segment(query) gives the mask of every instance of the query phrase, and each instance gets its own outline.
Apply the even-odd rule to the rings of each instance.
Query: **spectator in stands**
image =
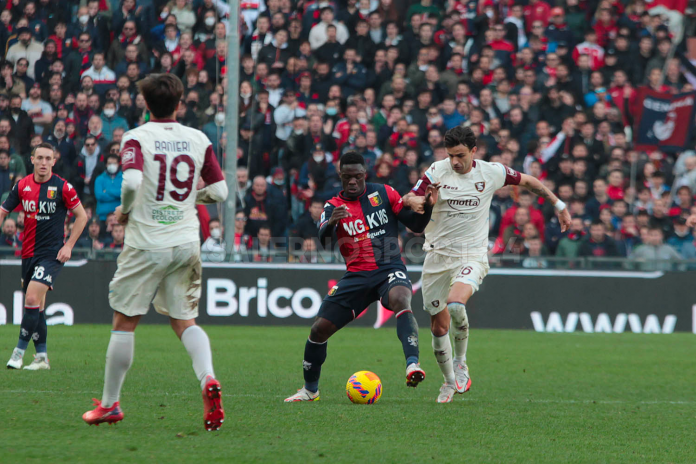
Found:
[[[336,34],[337,40],[340,44],[344,44],[348,40],[349,36],[348,30],[344,24],[334,21],[334,14],[333,9],[329,6],[320,9],[321,21],[312,28],[309,34],[309,40],[312,50],[316,50],[322,46],[326,42],[327,32],[327,28],[331,23],[336,29]]]
[[[2,230],[2,234],[0,236],[0,248],[5,248],[5,247],[18,249],[22,247],[22,241],[20,240],[15,221],[11,218],[7,218],[3,224]]]
[[[106,169],[104,156],[97,142],[96,137],[90,134],[85,139],[84,145],[77,158],[73,167],[73,178],[72,182],[79,195],[93,196],[94,186],[97,177]]]
[[[28,62],[27,73],[28,77],[33,78],[35,77],[34,70],[35,63],[40,59],[44,49],[43,45],[39,42],[33,39],[31,31],[28,27],[20,27],[16,32],[18,38],[18,42],[11,46],[7,51],[6,59],[9,61],[14,63],[21,58],[26,58]]]
[[[578,256],[581,245],[582,244],[586,234],[584,230],[584,222],[582,218],[577,216],[572,218],[571,222],[571,226],[566,236],[559,240],[555,255],[556,257],[574,258]]]
[[[248,218],[246,232],[251,236],[257,236],[260,228],[262,224],[268,224],[273,237],[280,238],[285,236],[287,212],[286,202],[282,194],[274,187],[267,184],[266,179],[262,176],[256,176],[253,181],[251,190],[247,195],[245,199],[245,216]]]
[[[597,219],[591,223],[589,237],[582,242],[578,251],[578,256],[583,257],[592,257],[607,258],[619,256],[619,251],[615,241],[607,235],[607,229],[605,223]]]
[[[47,102],[41,99],[41,88],[39,83],[35,83],[30,89],[28,98],[23,101],[22,104],[21,109],[27,112],[27,113],[34,123],[34,133],[41,135],[44,133],[44,129],[51,126],[54,116],[51,105]]]
[[[221,262],[225,260],[225,254],[224,229],[219,219],[213,219],[209,220],[209,229],[210,235],[201,246],[201,258],[203,261],[216,262]],[[241,216],[243,217],[243,212],[240,212]]]
[[[10,168],[10,157],[8,152],[0,149],[0,197],[11,190],[15,182],[15,178]]]
[[[277,249],[275,249],[272,242],[271,227],[266,224],[262,224],[259,228],[252,248],[251,259],[254,262],[280,262],[285,261],[285,257],[279,254]]]
[[[658,226],[651,226],[648,230],[647,239],[644,244],[637,247],[630,256],[631,260],[640,261],[639,268],[644,271],[661,270],[673,270],[672,263],[668,260],[679,260],[683,257],[671,246],[663,243],[664,237],[663,229]]]
[[[26,111],[22,109],[22,97],[18,95],[12,95],[10,99],[10,116],[11,132],[17,143],[17,147],[20,153],[24,156],[29,155],[29,142],[35,131],[33,121]]]
[[[121,224],[117,223],[112,226],[111,236],[108,245],[106,245],[107,248],[119,252],[123,250],[125,234],[125,227]]]
[[[696,248],[694,244],[695,239],[693,233],[686,224],[686,218],[678,216],[673,218],[674,231],[672,236],[667,239],[667,245],[672,247],[685,259],[696,259]]]
[[[309,208],[296,222],[296,226],[293,235],[297,237],[305,238],[318,237],[318,230],[323,210],[324,202],[321,198],[313,198],[310,202]]]
[[[107,215],[111,213],[120,205],[121,195],[122,173],[120,169],[120,157],[116,154],[106,154],[105,170],[96,178],[94,188],[94,195],[97,202],[96,213],[100,220],[104,221]]]
[[[129,127],[127,121],[116,113],[116,102],[113,100],[108,100],[104,103],[101,116],[102,128],[102,135],[104,140],[113,140],[113,132],[117,127],[127,131]]]
[[[79,239],[76,244],[76,248],[80,249],[85,249],[102,250],[104,247],[104,243],[100,240],[101,232],[101,225],[99,220],[97,217],[93,217],[89,222],[87,229],[88,233],[85,237]]]

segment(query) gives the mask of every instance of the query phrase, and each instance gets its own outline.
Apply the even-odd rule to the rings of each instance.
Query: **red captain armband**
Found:
[[[422,177],[411,190],[415,195],[420,196],[425,196],[426,188],[432,183],[426,172]]]
[[[505,170],[505,179],[504,186],[511,185],[519,185],[521,178],[521,174],[518,172],[506,166],[503,166]]]
[[[120,154],[122,170],[123,171],[130,169],[135,169],[143,172],[143,166],[144,162],[140,144],[137,140],[129,139],[124,144]]]

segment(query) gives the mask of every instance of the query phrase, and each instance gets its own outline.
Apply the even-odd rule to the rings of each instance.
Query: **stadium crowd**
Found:
[[[556,4],[538,0],[335,0],[247,0],[241,1],[240,86],[235,95],[227,96],[229,6],[220,0],[16,0],[0,2],[0,197],[4,198],[18,179],[31,173],[30,149],[45,140],[56,147],[55,173],[69,180],[78,191],[91,220],[77,248],[121,250],[125,233],[112,214],[120,201],[119,145],[124,132],[148,121],[148,114],[135,83],[149,73],[175,73],[186,87],[177,118],[182,124],[203,130],[223,164],[226,150],[225,109],[229,98],[239,98],[238,207],[235,223],[235,250],[250,252],[252,261],[278,261],[279,238],[284,237],[304,251],[317,250],[317,227],[324,203],[341,189],[336,166],[341,153],[354,149],[367,160],[369,181],[388,184],[405,195],[432,162],[447,158],[443,132],[458,125],[470,126],[479,139],[475,158],[498,162],[541,179],[570,207],[573,218],[571,231],[561,234],[553,207],[514,187],[501,188],[493,201],[489,225],[491,254],[520,253],[529,267],[547,266],[543,257],[635,257],[647,259],[695,259],[694,233],[685,224],[685,216],[696,211],[696,152],[636,151],[632,145],[633,110],[640,86],[673,93],[694,91],[696,69],[686,55],[686,38],[694,32],[690,16],[679,16],[686,32],[677,36],[663,15],[651,11],[643,0],[558,0]],[[199,207],[204,259],[224,260],[223,231],[217,208]],[[22,248],[23,212],[3,224],[0,247]],[[418,237],[404,229],[403,243]],[[300,261],[317,262],[323,258],[301,256]]]

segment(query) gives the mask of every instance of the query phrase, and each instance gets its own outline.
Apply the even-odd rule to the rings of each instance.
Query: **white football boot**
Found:
[[[12,354],[10,359],[7,364],[7,369],[21,369],[23,364],[23,353],[17,348],[15,348]]]
[[[406,385],[409,387],[417,387],[417,385],[425,379],[425,371],[421,368],[419,363],[412,363],[407,366],[406,371]]]
[[[49,361],[46,353],[34,354],[34,359],[30,365],[24,366],[24,370],[46,370],[50,369]]]
[[[471,383],[471,379],[469,374],[468,367],[465,362],[461,363],[455,362],[454,366],[455,382],[455,386],[458,394],[462,394],[470,390]]]
[[[450,384],[445,383],[441,386],[437,401],[439,403],[447,403],[452,402],[454,395],[457,391],[455,386]]]
[[[284,402],[290,402],[313,401],[320,401],[319,391],[315,392],[314,393],[310,391],[303,387],[295,394],[285,399]]]

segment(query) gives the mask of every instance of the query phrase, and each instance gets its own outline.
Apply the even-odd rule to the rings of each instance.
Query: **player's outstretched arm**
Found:
[[[571,218],[566,204],[555,196],[551,191],[536,178],[532,176],[524,174],[521,174],[521,179],[519,185],[525,188],[536,195],[540,196],[554,205],[561,227],[561,231],[564,232],[570,228]]]
[[[5,209],[0,208],[0,225],[1,227],[5,219],[9,214],[9,213],[4,210]]]
[[[72,210],[76,217],[70,237],[65,244],[59,251],[56,259],[62,263],[66,262],[70,259],[72,250],[76,242],[82,234],[88,220],[87,215],[81,203],[77,207]]]

